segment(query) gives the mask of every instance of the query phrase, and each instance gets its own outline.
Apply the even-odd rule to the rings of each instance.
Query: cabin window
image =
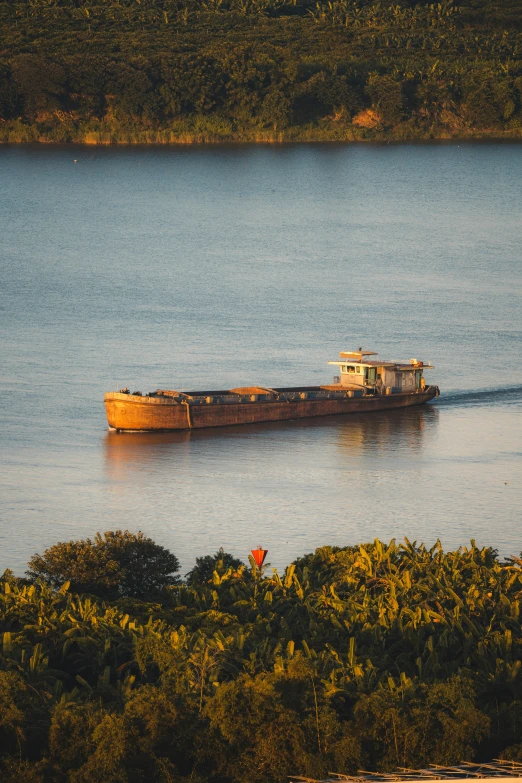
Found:
[[[355,372],[355,368],[352,366],[347,366],[347,370],[349,373],[353,373]]]
[[[361,372],[361,369],[358,365],[356,368],[356,372],[359,373]]]

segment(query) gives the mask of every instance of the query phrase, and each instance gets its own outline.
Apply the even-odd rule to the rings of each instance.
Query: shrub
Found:
[[[372,101],[374,111],[379,115],[382,121],[385,126],[393,126],[400,122],[403,117],[404,99],[402,84],[390,75],[382,75],[372,74],[369,78],[366,90]]]
[[[208,555],[196,558],[196,564],[186,575],[187,584],[192,585],[200,584],[211,581],[215,570],[220,576],[230,569],[237,570],[244,566],[243,562],[221,548],[213,555]]]
[[[176,556],[140,532],[136,534],[117,530],[95,535],[94,542],[90,539],[58,543],[45,550],[43,555],[35,554],[29,562],[28,577],[33,580],[40,579],[49,584],[59,587],[68,581],[73,592],[88,592],[103,598],[115,598],[125,596],[143,599],[154,596],[165,588],[179,583],[179,577],[175,575],[179,568],[179,562]]]

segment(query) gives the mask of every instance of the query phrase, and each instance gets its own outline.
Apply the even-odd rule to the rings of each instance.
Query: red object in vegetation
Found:
[[[251,551],[253,557],[258,567],[261,568],[266,557],[268,551],[259,546],[257,549]]]

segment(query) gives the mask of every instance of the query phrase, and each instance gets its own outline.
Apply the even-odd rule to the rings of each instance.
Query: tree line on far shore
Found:
[[[0,141],[171,142],[175,141],[400,139],[487,135],[522,136],[522,0],[444,0],[434,3],[399,0],[392,5],[376,0],[122,0],[117,2],[78,0],[0,0]]]
[[[522,628],[520,614],[522,559],[501,560],[494,549],[472,545],[445,553],[439,543],[430,548],[407,541],[321,548],[289,565],[283,574],[222,552],[198,558],[192,570],[181,580],[176,556],[141,533],[114,531],[85,540],[60,543],[31,558],[25,577],[6,571],[0,581],[0,779],[5,783],[149,783],[282,783],[293,773],[321,779],[330,771],[354,773],[359,769],[383,770],[498,758],[522,760]]]

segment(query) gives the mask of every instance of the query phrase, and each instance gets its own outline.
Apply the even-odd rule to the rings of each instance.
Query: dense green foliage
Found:
[[[102,598],[115,598],[121,595],[143,599],[152,598],[165,588],[177,584],[180,580],[175,574],[179,569],[179,562],[174,555],[139,532],[135,534],[125,531],[110,531],[102,535],[98,533],[93,542],[89,539],[59,543],[46,550],[43,555],[36,554],[30,559],[27,575],[33,580],[37,579],[59,588],[67,582],[72,592],[87,592]]]
[[[196,558],[196,563],[192,569],[187,573],[185,577],[187,585],[192,586],[211,581],[215,571],[220,578],[231,569],[234,571],[244,568],[242,561],[220,548],[214,555],[208,555]]]
[[[437,3],[396,0],[391,4],[375,0],[94,0],[0,0],[0,140],[146,141],[421,138],[479,135],[522,136],[522,0],[443,0]]]
[[[254,565],[213,573],[209,580],[167,587],[156,604],[123,597],[111,603],[70,592],[67,583],[56,589],[40,581],[31,585],[5,572],[0,599],[0,780],[63,783],[167,781],[209,781],[213,783],[271,783],[298,773],[319,777],[331,770],[382,769],[505,757],[522,758],[522,629],[520,611],[522,561],[500,562],[494,551],[473,546],[445,554],[438,544],[430,550],[407,542],[400,546],[376,542],[358,547],[322,548],[290,565],[283,575],[262,573]]]

